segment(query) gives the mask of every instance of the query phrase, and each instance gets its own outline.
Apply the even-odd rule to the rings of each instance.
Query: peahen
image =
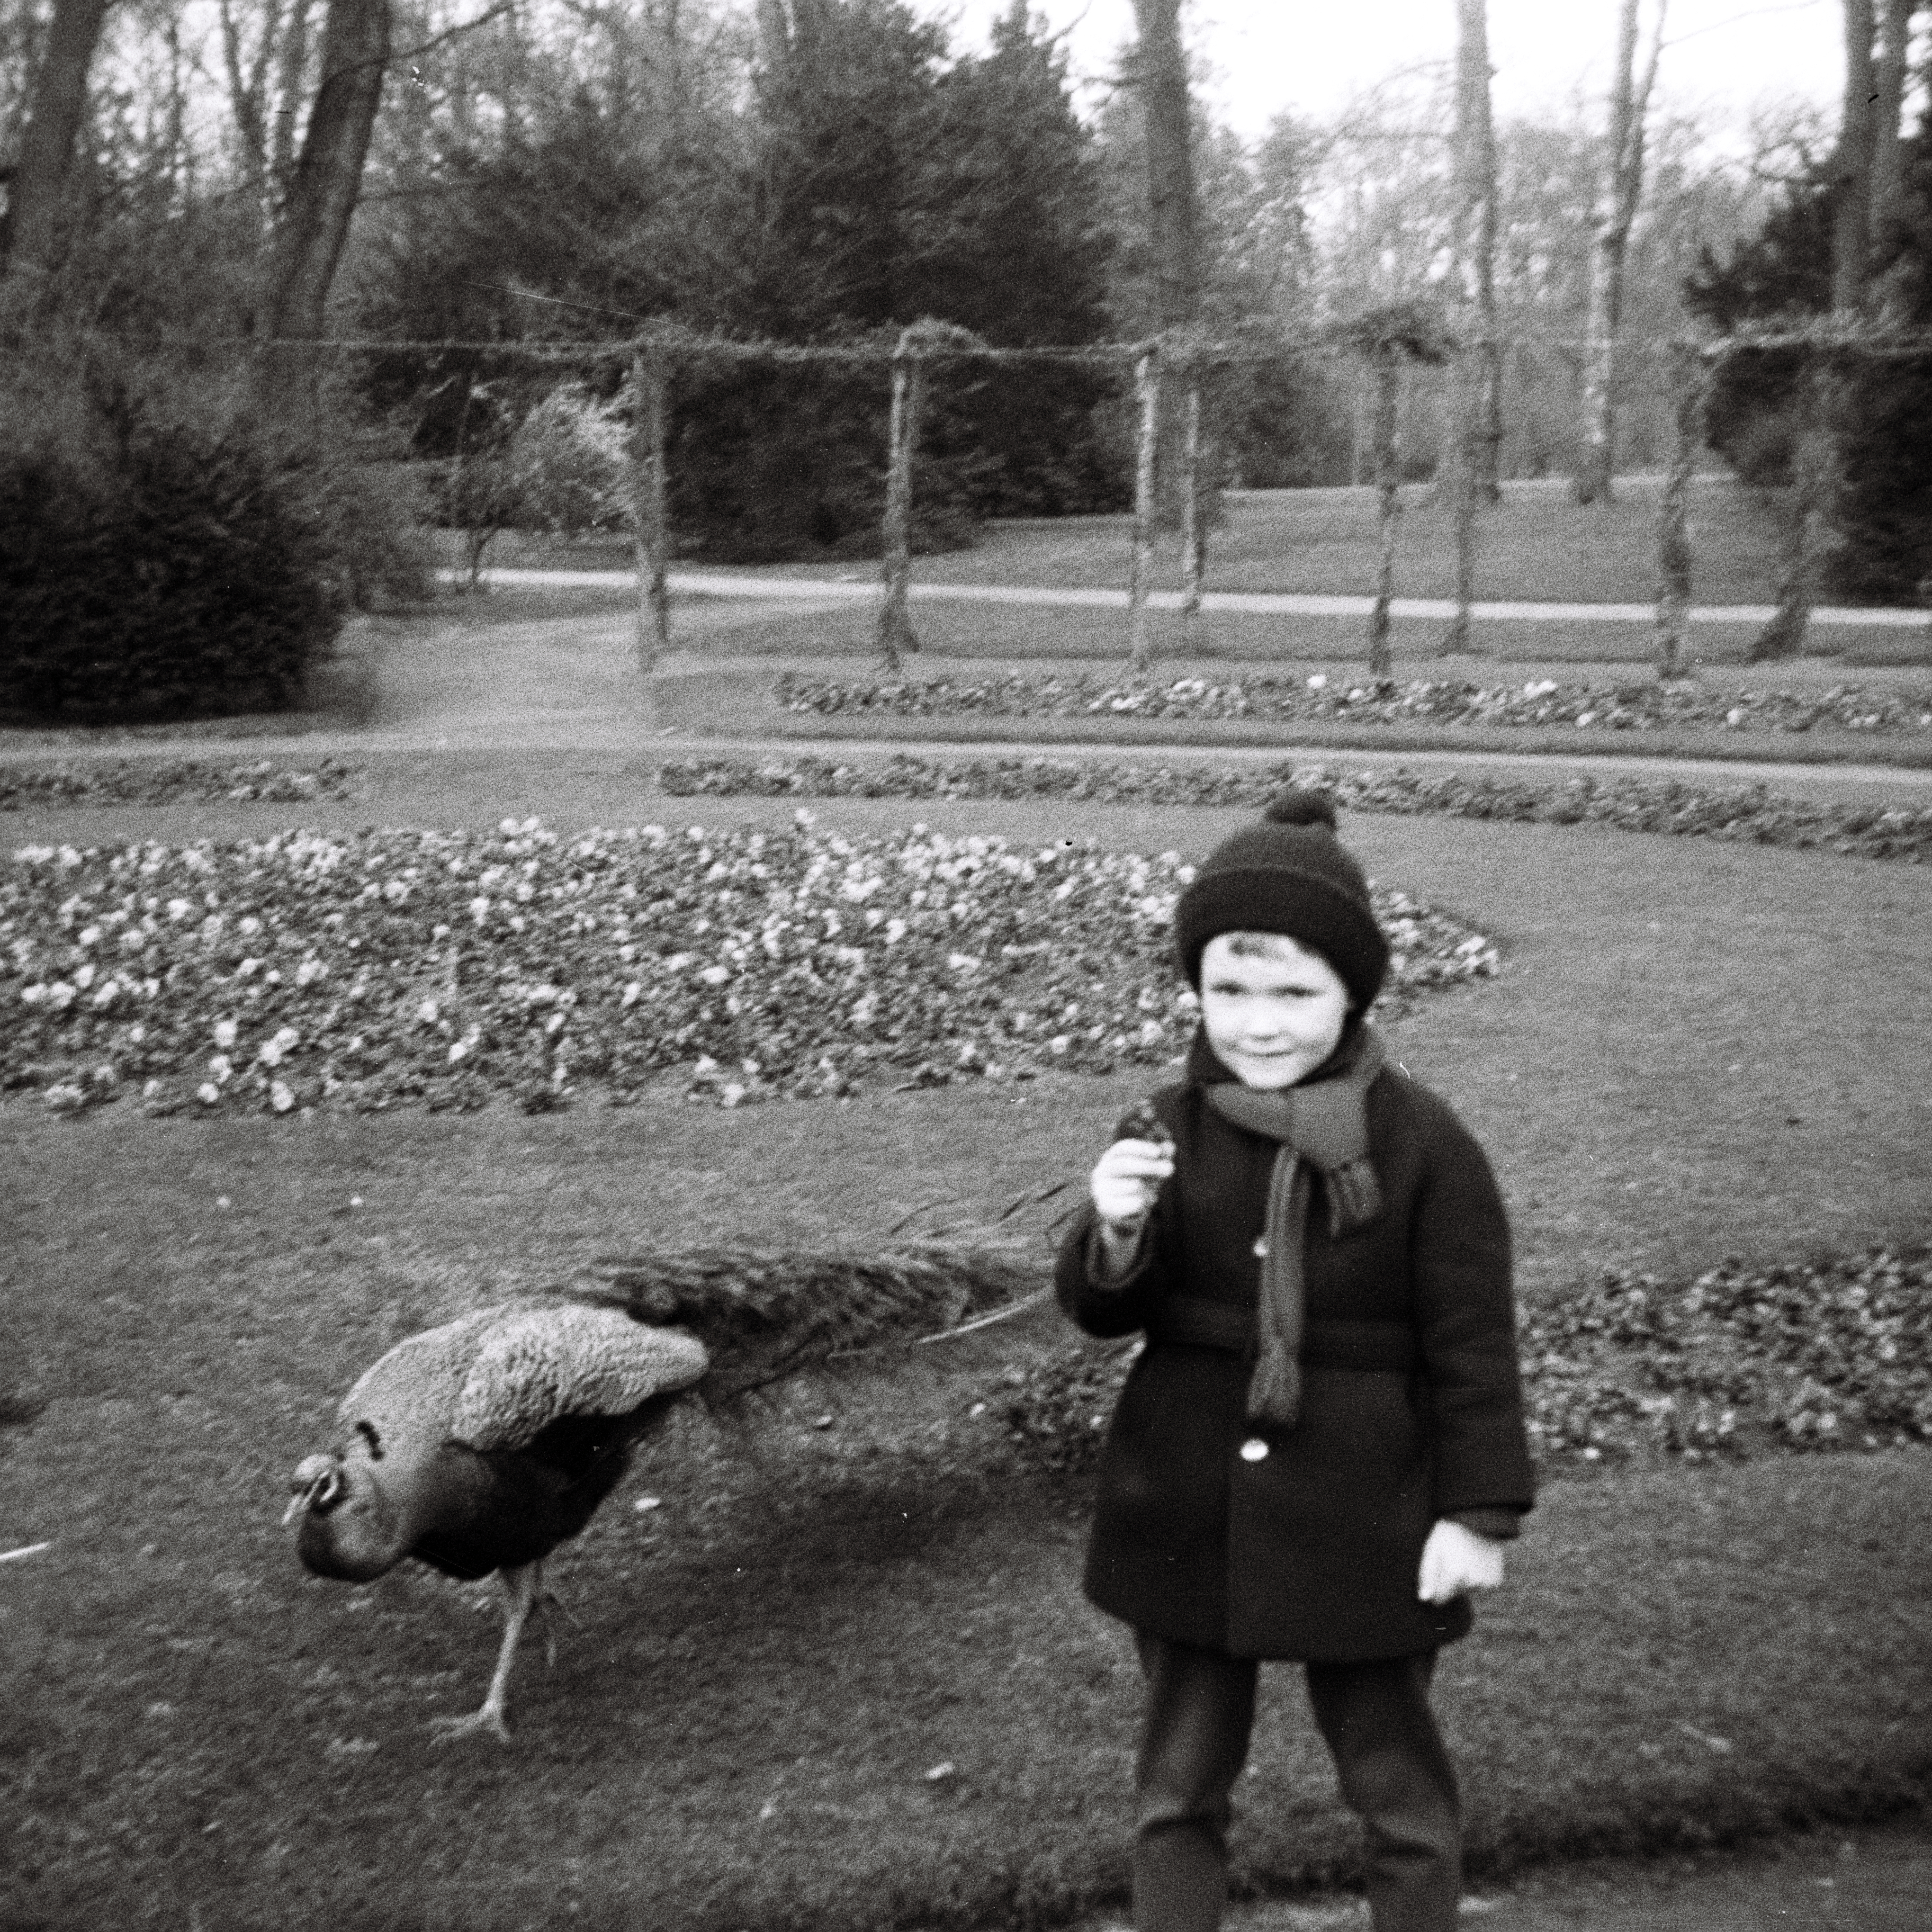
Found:
[[[485,1701],[476,1712],[436,1724],[444,1739],[487,1730],[507,1742],[507,1690],[521,1634],[538,1600],[542,1562],[584,1528],[622,1479],[634,1454],[682,1400],[700,1399],[714,1408],[832,1358],[954,1330],[990,1306],[1020,1306],[1038,1288],[1038,1273],[1010,1255],[916,1248],[865,1257],[715,1250],[599,1263],[566,1289],[472,1312],[400,1342],[363,1373],[340,1404],[335,1446],[300,1463],[286,1521],[299,1519],[300,1560],[316,1576],[364,1583],[411,1557],[459,1580],[496,1576],[503,1600],[504,1635]]]

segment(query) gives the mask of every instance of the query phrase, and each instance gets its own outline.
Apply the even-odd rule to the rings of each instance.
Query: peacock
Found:
[[[359,1376],[340,1406],[334,1444],[299,1463],[284,1523],[298,1520],[298,1555],[314,1575],[361,1584],[411,1558],[464,1581],[495,1576],[503,1614],[502,1640],[484,1703],[472,1714],[435,1721],[440,1742],[484,1732],[508,1742],[508,1691],[520,1637],[541,1600],[542,1565],[554,1551],[582,1532],[678,1403],[697,1400],[716,1411],[800,1372],[844,1360],[904,1355],[887,1346],[977,1330],[994,1311],[1037,1306],[1040,1271],[1013,1254],[922,1245],[864,1256],[718,1249],[599,1262],[561,1288],[470,1312],[398,1342]]]

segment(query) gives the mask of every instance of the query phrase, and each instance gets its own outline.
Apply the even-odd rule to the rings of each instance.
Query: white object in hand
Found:
[[[1502,1541],[1476,1534],[1458,1523],[1446,1519],[1436,1522],[1424,1548],[1419,1571],[1418,1596],[1424,1602],[1444,1604],[1470,1591],[1498,1588],[1504,1580],[1505,1545]]]

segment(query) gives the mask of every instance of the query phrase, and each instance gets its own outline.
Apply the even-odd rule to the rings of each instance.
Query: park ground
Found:
[[[1775,1252],[1855,1244],[1875,1233],[1924,1238],[1922,1142],[1897,1069],[1912,1054],[1924,1013],[1888,1008],[1876,991],[1847,1008],[1819,1004],[1833,936],[1871,920],[1888,938],[1874,982],[1912,1003],[1922,982],[1924,900],[1914,875],[1811,855],[1732,850],[1693,854],[1686,843],[1576,830],[1360,820],[1349,826],[1373,869],[1479,915],[1508,909],[1501,937],[1519,964],[1514,984],[1451,997],[1413,1024],[1404,1046],[1433,1072],[1539,1193],[1526,1231],[1525,1274],[1532,1288],[1592,1260],[1696,1266],[1713,1242]],[[87,1294],[91,1240],[98,1239],[110,1306],[134,1306],[146,1267],[184,1312],[178,1342],[157,1330],[150,1343],[178,1384],[169,1396],[167,1428],[150,1425],[113,1382],[115,1355],[94,1321],[70,1399],[56,1403],[58,1441],[105,1480],[131,1466],[88,1438],[98,1421],[127,1430],[138,1480],[152,1480],[158,1509],[194,1510],[190,1475],[225,1439],[220,1435],[221,1378],[229,1371],[204,1351],[234,1347],[290,1380],[280,1399],[296,1411],[273,1432],[291,1444],[323,1412],[338,1371],[448,1270],[429,1252],[440,1234],[488,1270],[554,1261],[571,1250],[546,1225],[554,1212],[622,1219],[626,1210],[595,1162],[636,1138],[628,1128],[484,1123],[480,1132],[497,1163],[472,1202],[437,1202],[436,1190],[477,1171],[458,1149],[460,1125],[385,1122],[358,1152],[356,1136],[330,1126],[317,1136],[316,1174],[346,1182],[387,1150],[404,1163],[402,1185],[368,1238],[386,1245],[363,1260],[340,1207],[257,1172],[249,1136],[104,1118],[72,1128],[0,1109],[34,1197],[18,1226],[32,1234],[38,1265]],[[1727,1584],[1724,1599],[1751,1640],[1771,1646],[1762,1658],[1724,1658],[1726,1631],[1698,1620],[1699,1655],[1719,1674],[1709,1695],[1747,1742],[1736,1751],[1712,1757],[1712,1718],[1702,1702],[1680,1725],[1676,1712],[1660,1718],[1673,1792],[1709,1801],[1703,1780],[1742,1769],[1747,1756],[1774,1760],[1783,1768],[1739,1803],[1712,1844],[1637,1858],[1545,1858],[1513,1864],[1504,1882],[1478,1876],[1467,1922],[1498,1932],[1904,1932],[1932,1923],[1932,1822],[1924,1786],[1894,1777],[1882,1799],[1843,1802],[1861,1777],[1862,1726],[1924,1723],[1922,1631],[1914,1656],[1854,1628],[1848,1612],[1885,1598],[1902,1630],[1918,1628],[1924,1574],[1910,1551],[1884,1546],[1887,1522],[1909,1538],[1922,1516],[1923,1456],[1877,1457],[1863,1492],[1856,1462],[1793,1464],[1789,1489],[1768,1466],[1734,1486],[1714,1474],[1647,1478],[1660,1526],[1683,1516],[1676,1560],[1708,1579],[1698,1538],[1754,1552],[1762,1585]],[[363,794],[328,814],[343,826],[378,822],[492,824],[503,814],[539,815],[559,828],[674,821],[775,823],[789,809],[782,800],[664,800],[655,787],[657,766],[709,743],[810,749],[810,741],[742,736],[746,698],[788,663],[824,664],[799,643],[823,638],[818,608],[694,598],[679,605],[680,655],[664,666],[670,690],[644,692],[632,656],[628,613],[607,597],[548,612],[513,596],[488,593],[430,616],[382,620],[352,633],[332,678],[324,678],[316,710],[274,723],[241,720],[218,731],[6,735],[0,754],[24,763],[82,757],[261,753],[293,765],[330,753],[362,770]],[[640,1123],[664,1147],[665,1192],[656,1222],[674,1240],[720,1229],[808,1239],[823,1232],[827,1212],[813,1178],[815,1161],[864,1161],[868,1132],[907,1148],[908,1173],[893,1178],[880,1209],[938,1186],[977,1200],[1017,1183],[1028,1163],[1052,1156],[1044,1124],[1005,1127],[986,1096],[898,1096],[878,1102],[869,1126],[859,1115],[766,1108],[745,1122],[767,1178],[769,1202],[745,1198],[743,1156],[719,1116],[692,1114],[674,1153],[664,1139],[676,1122]],[[1686,1113],[1658,1123],[1660,1137],[1682,1136],[1678,1160],[1660,1167],[1640,1141],[1576,1124],[1574,1144],[1541,1150],[1527,1128],[1513,1128],[1501,1070],[1506,1042],[1608,1108],[1652,1103],[1618,1058],[1620,1028],[1664,1009],[1643,1003],[1609,963],[1582,979],[1565,928],[1580,921],[1604,935],[1631,928],[1627,944],[1638,972],[1668,966],[1670,946],[1636,929],[1637,910],[1653,887],[1694,922],[1699,893],[1708,893],[1709,930],[1698,926],[1685,944],[1718,959],[1742,940],[1762,956],[1755,1012],[1742,994],[1702,988],[1673,1034]],[[535,1688],[520,1768],[492,1765],[417,1768],[408,1746],[380,1750],[358,1732],[332,1762],[397,1802],[419,1780],[430,1810],[450,1817],[495,1806],[519,1808],[547,1779],[556,1785],[538,1814],[560,1820],[556,1807],[584,1771],[595,1739],[570,1742],[544,1734],[560,1720],[593,1638],[577,1639],[568,1626],[554,1691]],[[212,1479],[249,1517],[245,1534],[196,1532],[222,1566],[212,1578],[223,1605],[210,1628],[223,1656],[260,1610],[272,1610],[299,1639],[314,1685],[338,1670],[365,1676],[346,1609],[272,1588],[273,1603],[258,1601],[248,1568],[273,1560],[276,1540],[249,1488],[269,1474],[257,1444],[242,1444],[247,1480]],[[176,839],[265,831],[290,821],[288,807],[242,802],[145,808],[73,806],[8,814],[9,843]],[[1618,1709],[1610,1663],[1574,1689],[1579,1702],[1615,1714],[1602,1736],[1565,1727],[1558,1715],[1507,1706],[1496,1712],[1472,1702],[1462,1720],[1510,1761],[1526,1808],[1535,1810],[1535,1752],[1518,1752],[1506,1736],[1549,1723],[1571,1742],[1576,1761],[1546,1774],[1615,1801],[1634,1733]],[[252,1298],[251,1268],[265,1282],[317,1280],[344,1257],[358,1298],[344,1306],[348,1332],[306,1350],[256,1330],[272,1304],[249,1298],[241,1333],[210,1323],[196,1280],[202,1270]],[[125,1802],[151,1826],[171,1776],[161,1757],[134,1756],[117,1772],[114,1746],[88,1742],[91,1720],[32,1696],[26,1704],[25,1747],[68,1765],[92,1784],[146,1779],[154,1786]],[[890,800],[843,800],[822,808],[834,824],[858,832],[904,824],[996,832],[1022,840],[1047,838],[1065,820],[1052,803],[916,806]],[[203,1846],[249,1829],[232,1802],[208,1802],[203,1823],[216,1836],[154,1863],[134,1832],[150,1890],[119,1908],[130,1924],[244,1922],[186,1910]],[[131,1685],[147,1648],[183,1652],[169,1667],[199,1696],[208,1686],[193,1592],[182,1565],[163,1561],[128,1666]],[[1778,788],[1814,796],[1924,801],[1927,775],[1869,761],[1797,767],[1767,763]],[[1082,813],[1082,825],[1112,844],[1204,848],[1239,815],[1126,808]],[[75,1604],[75,1632],[60,1633],[43,1595],[37,1666],[55,1684],[97,1642],[113,1644],[116,1618],[132,1614],[124,1581]],[[1244,1904],[1233,1921],[1239,1932],[1312,1932],[1364,1922],[1358,1903],[1334,1892]],[[1840,1523],[1876,1510],[1837,1566],[1844,1573],[1837,1598],[1802,1550],[1780,1549],[1780,1509]],[[101,1526],[134,1557],[143,1512],[112,1492],[62,1493],[72,1520],[46,1524],[58,1539]],[[1493,1660],[1564,1602],[1561,1584],[1531,1576],[1530,1610],[1498,1610],[1486,1642]],[[1574,1540],[1609,1522],[1588,1485],[1563,1484],[1552,1498],[1550,1540]],[[1841,1798],[1807,1801],[1807,1739],[1790,1726],[1820,1723],[1816,1748],[1842,1765]],[[1540,1010],[1535,981],[1558,976],[1599,1011],[1567,1029]],[[209,1224],[170,1204],[178,1174],[193,1190],[233,1190],[236,1208]],[[0,1479],[46,1477],[58,1445],[36,1430],[0,1468]],[[1623,1641],[1640,1643],[1653,1613],[1606,1598],[1588,1613]],[[1843,1655],[1804,1657],[1804,1639],[1780,1628],[1780,1588],[1814,1592],[1792,1620]],[[442,1647],[419,1640],[412,1654],[419,1674],[406,1682],[452,1689]],[[424,1617],[425,1592],[377,1607],[385,1643],[398,1641],[409,1614]],[[1116,1100],[1111,1091],[1069,1102],[1072,1131],[1090,1137]],[[292,1893],[339,1911],[345,1894],[322,1878],[290,1874]],[[194,1756],[220,1765],[232,1746],[185,1715]],[[1780,678],[1821,682],[1848,675],[1840,663],[1810,659],[1776,668]],[[242,1652],[241,1679],[256,1694],[282,1673]],[[309,1803],[334,1802],[328,1780],[305,1768],[290,1771]],[[1790,1063],[1805,1054],[1803,1118],[1788,1117]],[[268,1714],[250,1711],[238,1727],[278,1765],[282,1747],[254,1729]],[[590,1574],[610,1575],[616,1528],[586,1560]],[[1532,676],[1541,662],[1579,671],[1575,658],[1510,659],[1508,674]],[[64,1234],[47,1204],[70,1186],[76,1217]],[[1794,933],[1786,881],[1802,881],[1804,931]],[[914,1570],[914,1593],[947,1585],[944,1567]],[[303,1723],[338,1692],[304,1688]],[[277,1844],[302,1843],[305,1820],[276,1823]],[[1352,764],[1372,755],[1352,749],[1306,754]],[[844,656],[863,666],[862,632],[848,632]],[[1761,1192],[1754,1198],[1725,1182],[1755,1172]],[[1839,1036],[1830,1052],[1818,1052],[1819,1027],[1829,1022]],[[687,1652],[664,1665],[672,1676],[693,1669]],[[412,1701],[389,1720],[407,1727],[419,1714]],[[968,1178],[982,1155],[995,1171],[989,1180]],[[140,1459],[185,1456],[179,1472]],[[169,1226],[177,1212],[197,1232],[178,1238]],[[1105,1911],[1082,1926],[1097,1932],[1118,1921]],[[1707,676],[1745,676],[1742,668],[1712,663]],[[1789,1712],[1764,1687],[1787,1682]],[[1866,1142],[1847,1145],[1846,1121],[1858,1122]],[[1193,755],[1270,756],[1260,748]],[[426,1826],[410,1840],[440,1848]],[[722,1773],[698,1767],[714,1792]]]

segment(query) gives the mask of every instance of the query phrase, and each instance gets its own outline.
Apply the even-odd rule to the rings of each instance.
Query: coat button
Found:
[[[1252,1437],[1243,1442],[1239,1452],[1243,1460],[1251,1463],[1264,1460],[1269,1454],[1269,1444],[1260,1438]]]
[[[1256,1258],[1265,1258],[1269,1250],[1265,1238],[1258,1238],[1253,1244],[1252,1252]]]

